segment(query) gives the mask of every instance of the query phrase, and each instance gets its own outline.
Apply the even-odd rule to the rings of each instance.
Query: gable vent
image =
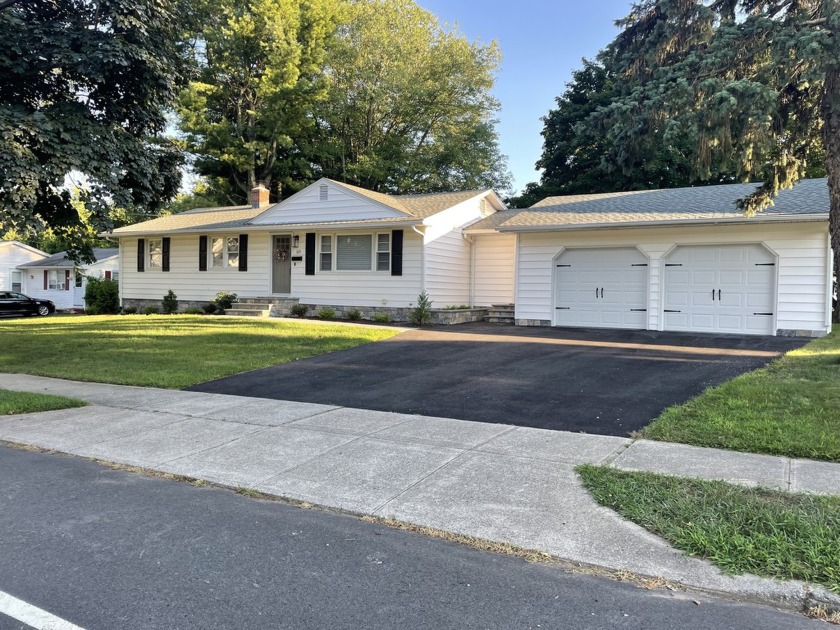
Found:
[[[328,194],[329,190],[327,185],[321,185],[320,187],[319,198],[320,201],[324,201],[328,200]]]

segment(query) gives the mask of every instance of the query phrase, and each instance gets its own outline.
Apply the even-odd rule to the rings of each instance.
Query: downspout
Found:
[[[826,278],[826,300],[825,319],[826,333],[829,334],[832,332],[832,324],[833,306],[832,299],[834,267],[834,259],[832,247],[831,236],[829,232],[826,237],[827,246],[826,247],[826,265],[827,269]],[[840,277],[837,282],[840,283]]]
[[[412,230],[421,236],[422,240],[421,247],[421,288],[420,293],[424,292],[426,288],[425,248],[426,245],[425,240],[425,230],[417,228],[421,226],[412,225]]]
[[[474,309],[475,305],[475,243],[473,237],[463,232],[462,233],[462,237],[469,243],[470,249],[469,283],[469,306]]]

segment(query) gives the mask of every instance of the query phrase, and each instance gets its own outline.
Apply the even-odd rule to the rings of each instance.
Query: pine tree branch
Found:
[[[26,1],[28,0],[3,0],[1,1],[0,2],[0,11],[5,10],[5,9],[10,7],[17,3]]]

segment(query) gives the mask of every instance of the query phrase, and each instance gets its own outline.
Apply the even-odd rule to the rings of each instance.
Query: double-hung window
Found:
[[[211,267],[215,269],[221,269],[238,268],[239,264],[239,237],[227,236],[227,237],[212,238],[210,254],[211,258]]]
[[[333,258],[332,247],[332,236],[328,235],[322,235],[321,238],[320,261],[320,267],[321,271],[328,271],[332,270],[332,262]]]
[[[376,271],[390,271],[391,248],[390,243],[390,233],[378,233],[377,238],[376,263]]]
[[[11,272],[11,291],[18,292],[22,291],[22,272],[13,270]]]
[[[66,289],[65,283],[66,275],[64,270],[48,270],[48,290],[60,290],[62,291]]]
[[[148,269],[153,270],[161,270],[163,261],[163,243],[162,239],[148,239]]]

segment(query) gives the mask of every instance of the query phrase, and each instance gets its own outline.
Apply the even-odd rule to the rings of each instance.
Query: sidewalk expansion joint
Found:
[[[369,514],[376,516],[379,511],[383,509],[389,504],[407,493],[443,469],[456,461],[465,455],[469,451],[462,451],[433,470],[388,499],[386,501],[370,510]]]
[[[636,443],[636,439],[631,438],[629,443],[619,445],[615,450],[597,462],[598,465],[608,466],[612,467],[613,462],[621,455]]]

